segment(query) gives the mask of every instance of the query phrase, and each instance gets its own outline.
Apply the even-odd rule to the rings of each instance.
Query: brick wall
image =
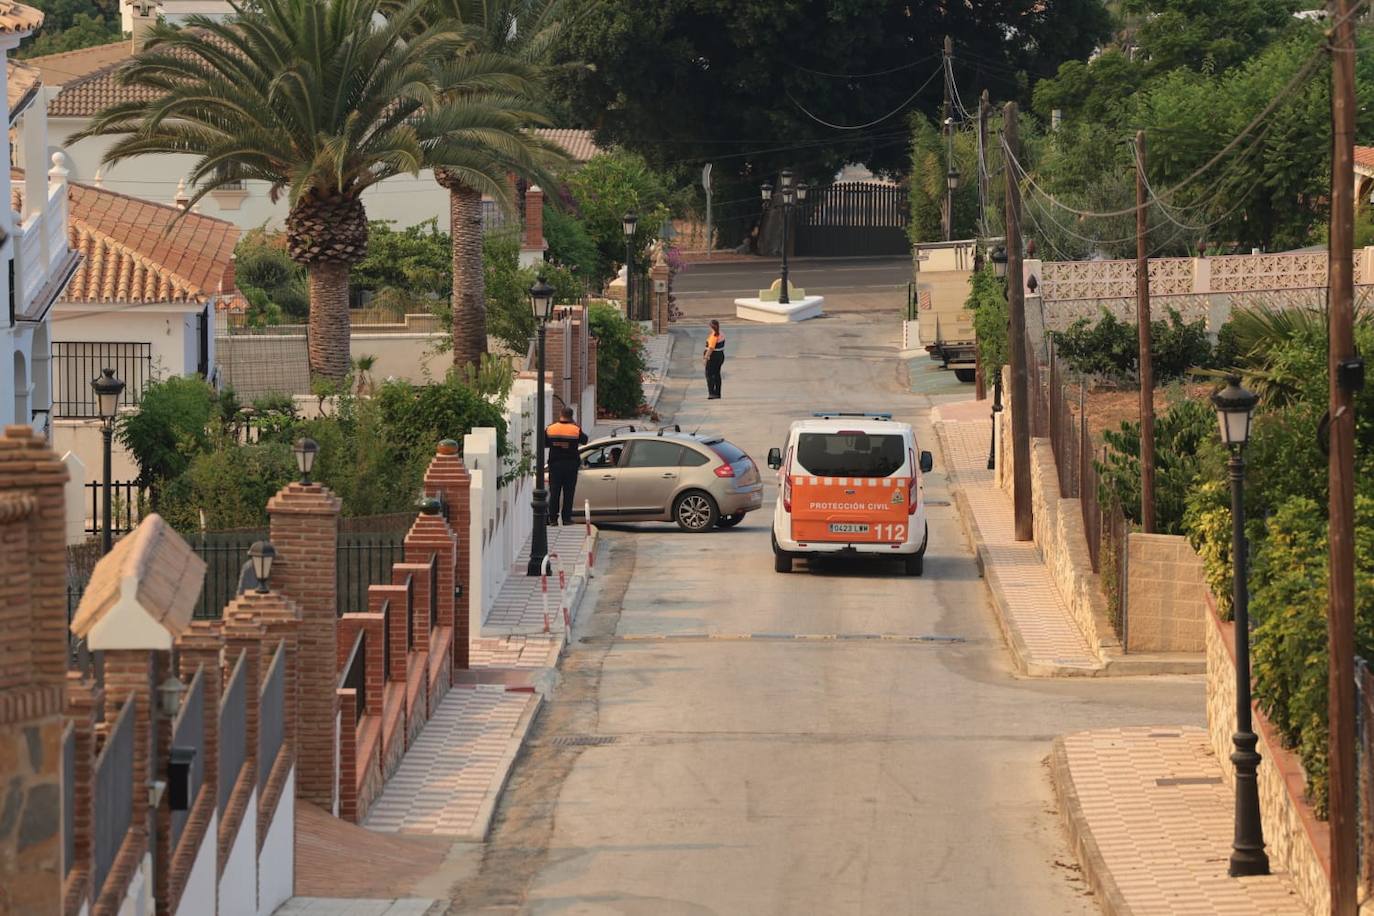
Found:
[[[457,558],[455,570],[456,586],[461,591],[454,601],[453,664],[455,669],[464,670],[470,666],[470,628],[471,545],[467,536],[471,523],[470,491],[471,477],[460,456],[458,442],[444,439],[437,447],[435,456],[426,471],[423,486],[425,495],[442,497],[447,509],[447,521],[453,535]]]
[[[1203,622],[1206,587],[1201,560],[1183,536],[1131,533],[1127,537],[1127,586],[1125,607],[1128,651],[1203,652],[1205,645]]]

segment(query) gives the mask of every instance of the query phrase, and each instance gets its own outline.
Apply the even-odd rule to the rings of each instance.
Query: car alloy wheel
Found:
[[[678,501],[675,513],[677,523],[684,531],[699,532],[711,529],[716,525],[718,510],[710,496],[699,491],[692,491],[682,496]]]

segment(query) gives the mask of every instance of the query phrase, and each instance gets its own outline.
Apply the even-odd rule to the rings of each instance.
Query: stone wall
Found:
[[[1204,647],[1203,617],[1206,588],[1201,560],[1184,536],[1130,533],[1127,538],[1127,581],[1125,608],[1127,652],[1201,652]]]
[[[1034,542],[1066,606],[1091,648],[1101,656],[1105,649],[1118,648],[1120,644],[1111,627],[1105,598],[1098,575],[1093,572],[1083,525],[1079,499],[1062,499],[1052,448],[1049,439],[1037,438],[1030,445]]]
[[[1258,706],[1252,712],[1261,760],[1258,778],[1263,831],[1272,870],[1288,872],[1305,906],[1313,915],[1329,913],[1329,826],[1316,818],[1305,799],[1305,772],[1296,756],[1282,747],[1278,735]],[[1220,621],[1209,599],[1203,616],[1206,647],[1206,700],[1209,737],[1227,784],[1234,787],[1234,768],[1229,760],[1233,748],[1236,699],[1233,624]]]

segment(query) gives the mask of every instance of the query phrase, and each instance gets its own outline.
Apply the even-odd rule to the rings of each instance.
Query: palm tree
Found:
[[[79,137],[109,134],[120,138],[104,157],[107,165],[145,154],[178,153],[197,157],[190,177],[196,188],[192,203],[226,183],[253,180],[268,182],[273,201],[285,196],[289,204],[286,226],[289,255],[307,268],[310,304],[309,362],[312,374],[338,380],[349,373],[348,275],[350,266],[366,253],[368,225],[361,196],[367,187],[402,173],[415,174],[447,148],[446,132],[464,121],[451,109],[436,109],[432,81],[435,71],[471,44],[461,33],[445,25],[423,27],[419,0],[390,9],[382,19],[382,0],[230,0],[236,15],[230,23],[190,16],[187,29],[157,25],[141,53],[123,70],[121,81],[140,90],[140,98],[106,108]]]
[[[494,128],[473,134],[462,165],[436,165],[435,181],[449,192],[453,269],[453,353],[455,366],[477,365],[487,350],[486,304],[482,254],[482,198],[485,191],[509,208],[513,206],[506,176],[512,173],[547,186],[552,184],[551,170],[567,160],[561,150],[524,128],[547,121],[534,109],[553,43],[560,33],[567,0],[428,0],[421,22],[432,28],[461,28],[473,39],[475,55],[465,63],[471,72],[459,75],[441,74],[437,80],[450,104],[480,104],[513,117],[506,131]]]

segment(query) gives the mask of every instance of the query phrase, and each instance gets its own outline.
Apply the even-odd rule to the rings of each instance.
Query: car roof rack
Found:
[[[811,414],[816,419],[862,418],[885,421],[892,421],[893,415],[889,412],[863,411],[820,411]]]
[[[619,435],[622,431],[626,431],[633,433],[637,431],[636,427],[631,424],[621,425],[612,429],[609,435],[614,436]]]
[[[666,431],[670,430],[677,433],[681,432],[680,424],[676,424],[665,425],[658,428],[657,433],[658,436],[662,437]]]

